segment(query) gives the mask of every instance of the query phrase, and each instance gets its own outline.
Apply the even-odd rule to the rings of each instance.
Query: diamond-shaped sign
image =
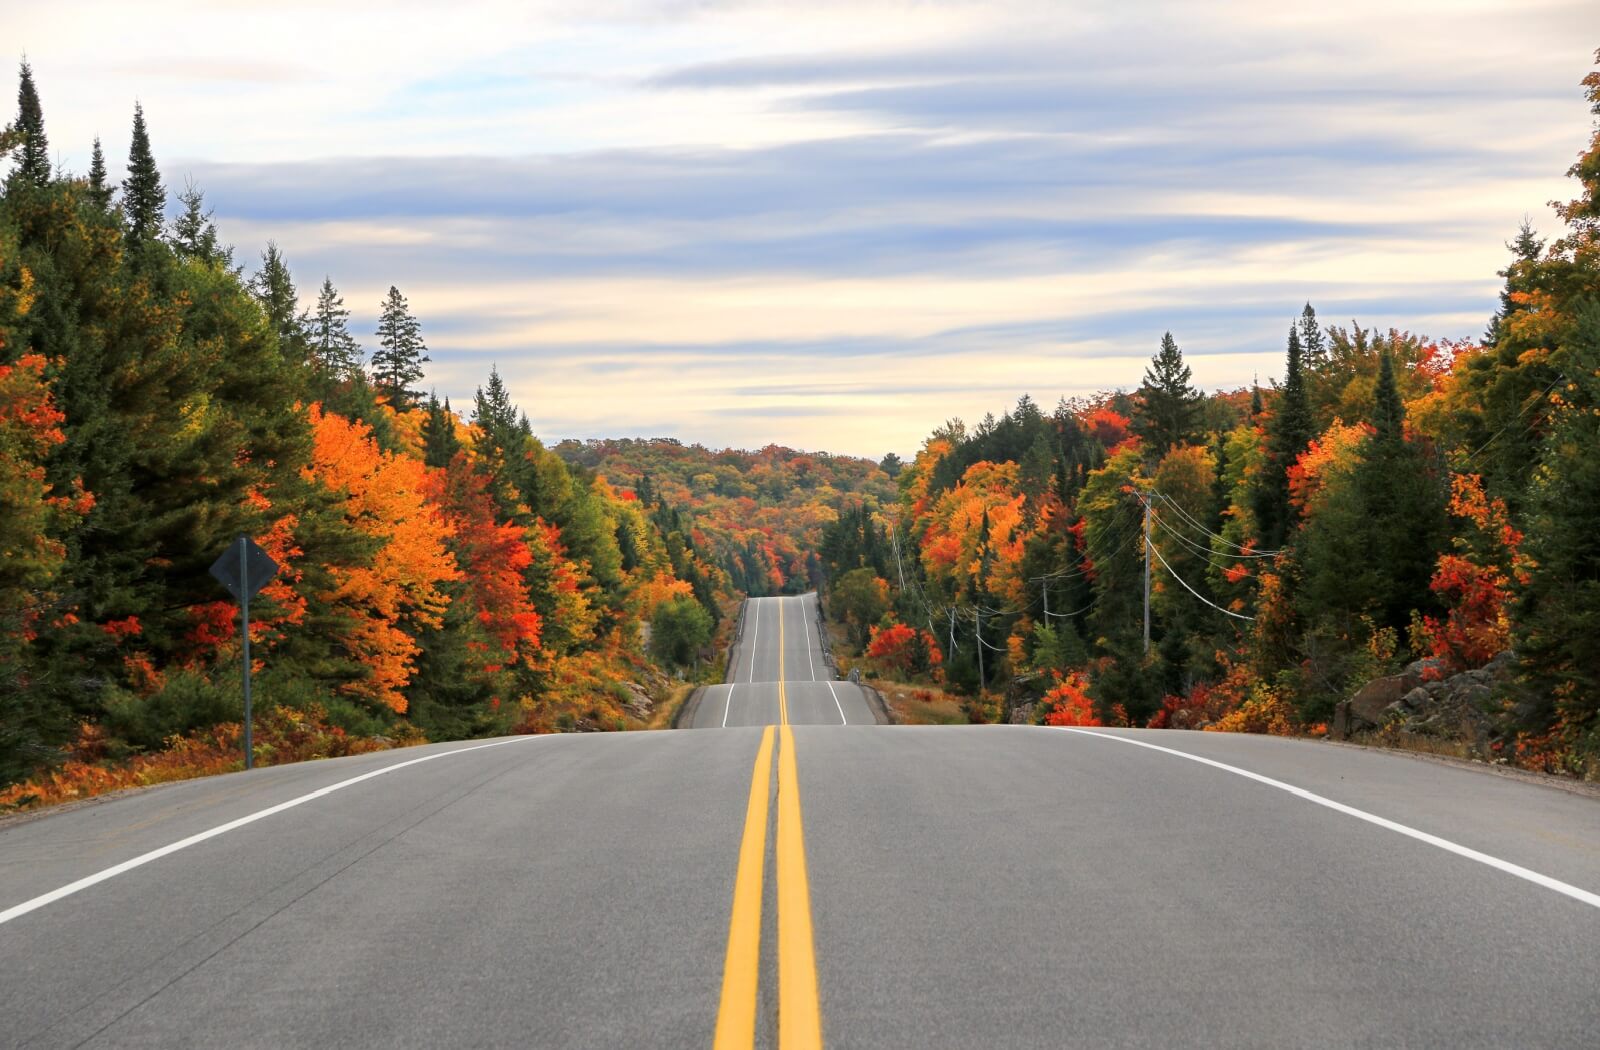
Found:
[[[246,536],[240,535],[211,567],[210,572],[241,602],[251,598],[279,572],[279,567],[266,551]]]

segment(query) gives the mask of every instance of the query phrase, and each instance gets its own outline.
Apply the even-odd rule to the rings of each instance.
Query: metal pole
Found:
[[[241,535],[239,539],[243,654],[243,696],[244,712],[243,735],[244,762],[246,771],[253,768],[250,635],[249,614],[250,593],[249,588],[248,557],[245,536]]]
[[[1144,650],[1147,656],[1150,650],[1151,630],[1150,597],[1151,581],[1151,507],[1147,498],[1140,497],[1144,503],[1144,542],[1145,548],[1144,571],[1144,609],[1143,630]]]

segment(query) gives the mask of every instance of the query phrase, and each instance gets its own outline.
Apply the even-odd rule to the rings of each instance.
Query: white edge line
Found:
[[[829,688],[841,717],[841,724],[845,725],[849,724],[841,705],[832,680],[828,680],[826,684]]]
[[[753,680],[755,657],[755,649],[759,634],[760,607],[758,598],[749,599],[755,610],[756,620],[752,640],[750,660],[751,666],[747,684]],[[731,700],[736,687],[736,683],[728,683],[728,692],[726,696],[724,714],[722,718],[721,727],[726,729],[731,705]]]
[[[802,608],[802,620],[806,641],[808,661],[808,665],[811,681],[816,681],[816,678],[809,631],[809,620],[804,605],[804,600],[801,596],[800,600]]]
[[[1600,908],[1600,895],[1561,881],[1532,870],[1422,831],[1333,800],[1296,786],[1238,767],[1182,751],[1113,734],[1101,733],[1074,727],[1056,727],[1065,731],[1115,741],[1165,753],[1217,768],[1289,793],[1310,802],[1387,829],[1479,863],[1564,895],[1595,908]]]
[[[418,764],[449,756],[536,739],[530,735],[431,754],[380,768],[333,784],[217,826],[162,847],[142,854],[0,912],[1,925],[100,883],[207,840],[370,779]]]

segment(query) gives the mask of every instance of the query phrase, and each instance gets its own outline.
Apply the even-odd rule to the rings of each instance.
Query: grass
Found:
[[[864,679],[865,683],[878,691],[889,708],[895,723],[905,725],[960,725],[969,724],[960,699],[935,687],[921,686],[880,679]]]

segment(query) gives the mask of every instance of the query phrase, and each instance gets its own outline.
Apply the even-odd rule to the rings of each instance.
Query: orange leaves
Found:
[[[29,353],[12,365],[0,365],[0,610],[24,605],[38,607],[37,597],[24,600],[21,594],[47,585],[59,570],[68,552],[61,539],[94,504],[77,482],[69,493],[57,493],[46,479],[44,460],[51,450],[65,440],[61,427],[64,417],[55,404],[45,377],[46,359]],[[24,632],[32,631],[31,622],[24,624]]]
[[[1081,424],[1105,449],[1111,450],[1128,438],[1130,434],[1131,420],[1107,406],[1103,405],[1091,410],[1082,417]]]
[[[1374,430],[1370,425],[1363,423],[1348,425],[1336,420],[1320,438],[1314,439],[1287,471],[1291,502],[1306,516],[1314,513],[1318,499],[1335,475],[1342,476],[1354,471],[1359,461],[1361,445]]]
[[[443,510],[451,533],[451,543],[470,587],[480,623],[500,647],[494,661],[503,666],[528,657],[540,647],[542,621],[528,595],[523,576],[534,560],[524,530],[512,523],[495,521],[495,508],[487,477],[473,470],[465,454],[458,454],[447,468],[430,471],[424,483],[429,498]]]
[[[310,476],[332,491],[344,495],[344,516],[356,529],[383,541],[370,566],[333,569],[335,587],[317,599],[341,605],[356,615],[345,645],[351,656],[364,665],[369,677],[346,685],[345,691],[383,704],[402,714],[408,705],[401,691],[409,681],[419,649],[403,625],[437,626],[449,600],[438,587],[461,576],[446,545],[451,527],[426,499],[426,469],[419,460],[385,453],[377,447],[366,427],[312,407],[309,411],[315,439]]]
[[[1450,610],[1443,621],[1431,616],[1420,618],[1414,626],[1419,641],[1453,670],[1479,666],[1510,646],[1512,581],[1527,579],[1528,561],[1520,552],[1523,534],[1512,526],[1504,501],[1488,498],[1479,475],[1453,475],[1449,513],[1464,526],[1454,543],[1460,553],[1441,554],[1429,587]]]
[[[905,674],[919,673],[938,667],[943,660],[934,637],[925,630],[919,630],[908,625],[897,623],[883,628],[871,627],[871,638],[866,655],[885,669]]]
[[[1072,726],[1096,727],[1105,725],[1095,712],[1093,702],[1088,694],[1088,679],[1080,671],[1070,671],[1051,689],[1045,693],[1041,701],[1047,711],[1043,723],[1052,726]]]

